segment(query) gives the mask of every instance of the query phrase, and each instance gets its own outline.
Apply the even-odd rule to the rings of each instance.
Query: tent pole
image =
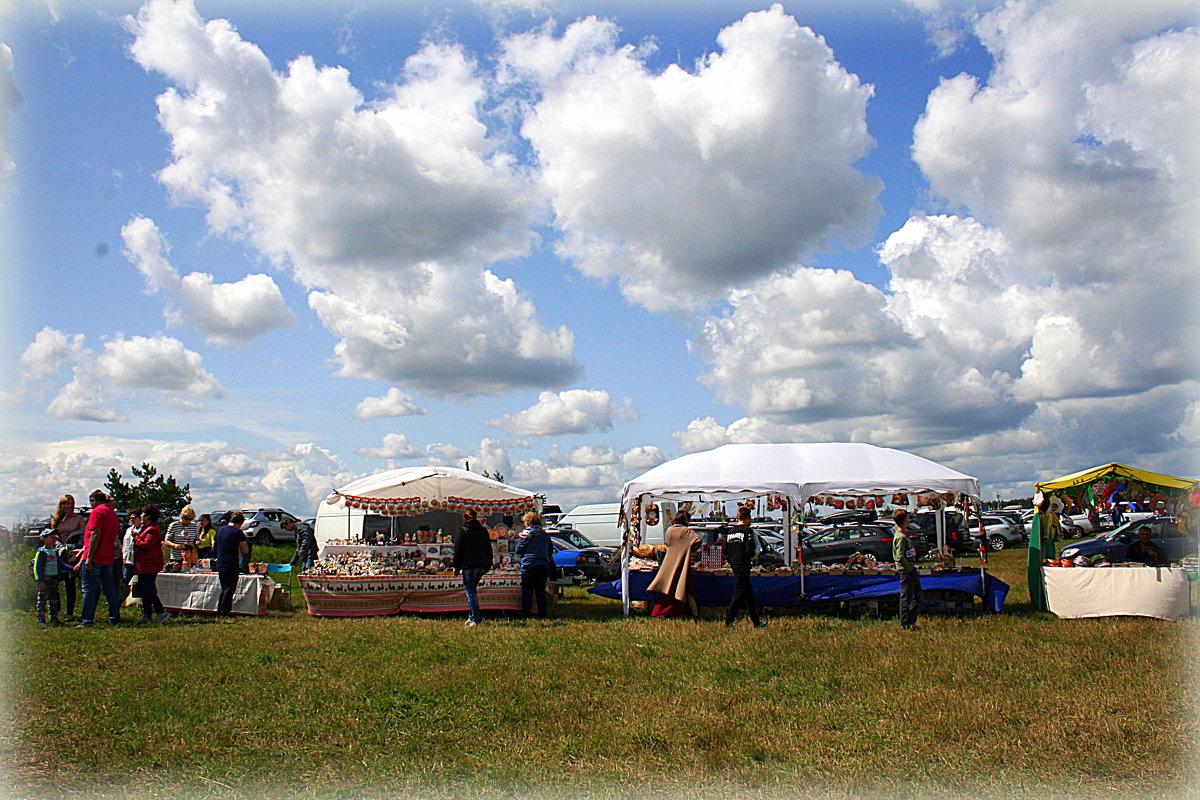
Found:
[[[787,524],[787,528],[792,541],[791,547],[793,557],[797,556],[801,567],[800,580],[800,592],[801,600],[806,599],[806,591],[805,564],[802,551],[803,533],[803,521],[801,521],[798,535],[792,532],[792,522],[793,512],[792,499],[789,495],[788,500],[788,506],[789,514]]]

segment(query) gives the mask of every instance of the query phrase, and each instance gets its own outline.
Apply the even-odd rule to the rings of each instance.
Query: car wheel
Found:
[[[256,545],[268,545],[272,543],[272,538],[268,530],[263,529],[256,534],[253,540]]]
[[[988,537],[988,548],[992,551],[999,551],[1004,550],[1007,545],[1007,540],[1001,535],[996,534]]]

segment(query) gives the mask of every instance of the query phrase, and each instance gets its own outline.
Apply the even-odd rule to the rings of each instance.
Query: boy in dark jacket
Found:
[[[750,578],[750,571],[757,548],[756,541],[751,525],[751,513],[749,507],[743,506],[738,509],[738,523],[727,537],[725,547],[725,556],[735,577],[735,585],[733,595],[726,616],[726,627],[732,627],[743,605],[745,605],[754,627],[764,627],[768,624],[760,619],[756,601]]]
[[[39,626],[47,626],[46,613],[48,604],[51,624],[59,624],[60,602],[59,583],[71,571],[71,567],[63,558],[57,546],[57,533],[51,529],[43,533],[41,537],[42,546],[36,551],[33,562],[33,579],[37,584],[37,596],[36,607]]]
[[[466,626],[470,628],[476,626],[482,621],[478,601],[477,588],[482,577],[493,565],[493,551],[488,531],[478,520],[473,510],[466,510],[464,514],[464,523],[455,546],[453,567],[461,573],[468,602],[469,614]]]

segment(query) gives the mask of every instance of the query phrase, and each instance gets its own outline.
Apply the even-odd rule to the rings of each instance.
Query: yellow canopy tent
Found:
[[[1035,483],[1036,490],[1044,495],[1086,487],[1089,502],[1095,502],[1091,489],[1092,485],[1102,481],[1110,483],[1116,480],[1138,484],[1148,489],[1152,487],[1160,493],[1191,502],[1200,487],[1200,481],[1157,473],[1117,463],[1092,468],[1051,480]],[[1053,558],[1053,542],[1043,542],[1040,521],[1041,514],[1035,514],[1030,536],[1027,567],[1031,600],[1035,608],[1047,611],[1040,564],[1044,556]]]
[[[1195,491],[1200,485],[1198,480],[1175,477],[1140,469],[1117,463],[1095,467],[1048,481],[1041,482],[1034,484],[1038,492],[1049,493],[1089,485],[1099,480],[1118,477],[1132,480],[1162,488],[1185,492]]]

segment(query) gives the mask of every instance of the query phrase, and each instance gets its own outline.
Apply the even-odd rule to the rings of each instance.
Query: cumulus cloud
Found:
[[[392,460],[411,460],[423,455],[425,450],[415,445],[403,434],[388,433],[384,436],[380,446],[358,448],[355,452],[360,455],[369,457]]]
[[[392,386],[384,396],[363,398],[356,407],[355,417],[363,420],[389,417],[401,417],[427,414],[426,410],[417,406],[411,397],[397,388]]]
[[[607,391],[600,390],[577,389],[559,393],[541,392],[537,403],[523,411],[489,420],[485,424],[498,428],[512,435],[545,436],[599,432],[610,430],[616,420],[637,418],[637,413],[629,398],[612,399]]]
[[[128,258],[145,278],[149,289],[166,296],[168,302],[164,314],[169,324],[187,324],[203,335],[208,342],[230,346],[246,345],[268,331],[293,324],[295,319],[273,279],[262,273],[250,274],[233,283],[215,283],[212,274],[193,272],[181,277],[168,260],[169,246],[152,220],[137,215],[120,230]]]
[[[532,304],[511,281],[501,279],[481,266],[528,253],[538,196],[533,184],[494,140],[479,113],[489,96],[474,61],[456,44],[429,42],[407,60],[399,82],[379,89],[380,98],[368,101],[354,86],[346,69],[321,66],[301,55],[277,73],[259,47],[243,39],[226,20],[203,21],[190,0],[151,0],[126,23],[135,37],[130,53],[141,66],[164,75],[172,84],[158,99],[159,119],[172,144],[172,161],[158,175],[175,200],[204,206],[210,230],[245,241],[310,289],[309,304],[339,341],[334,351],[342,374],[416,386],[435,394],[477,394],[566,384],[578,374],[570,331],[541,327]]]
[[[161,473],[174,475],[179,482],[190,484],[194,505],[200,510],[245,506],[280,506],[302,517],[309,516],[330,490],[356,477],[335,454],[310,442],[272,450],[252,450],[221,441],[189,442],[89,436],[66,440],[8,448],[0,460],[7,468],[0,470],[0,512],[10,515],[48,514],[47,499],[69,491],[79,497],[104,484],[108,471],[114,468],[128,479],[131,465],[154,464]]]
[[[170,404],[182,403],[194,410],[200,401],[224,397],[225,391],[215,376],[202,368],[200,355],[186,348],[179,340],[159,335],[152,337],[117,337],[105,342],[99,354],[86,346],[84,336],[46,327],[40,331],[22,353],[20,383],[23,388],[51,385],[55,376],[68,367],[72,376],[46,407],[45,413],[52,418],[113,422],[129,420],[129,413],[118,406],[136,396],[144,397],[142,390],[151,390]]]
[[[667,458],[658,446],[638,446],[625,451],[621,456],[621,464],[624,469],[632,471],[646,470],[665,462]]]
[[[751,413],[729,426],[701,418],[674,435],[685,451],[701,450],[731,441],[861,440],[943,455],[965,472],[983,468],[993,477],[1027,479],[1029,453],[1054,451],[1063,473],[1121,458],[1190,475],[1194,460],[1186,446],[1200,362],[1195,289],[1200,167],[1187,98],[1200,97],[1200,33],[1177,3],[1124,6],[1061,3],[1007,4],[980,17],[974,29],[997,62],[986,80],[966,74],[944,81],[932,94],[914,133],[913,153],[936,197],[961,213],[916,215],[877,248],[890,279],[882,292],[844,273],[798,266],[728,293],[728,308],[707,320],[692,345],[710,367],[704,379],[721,399]]]
[[[585,445],[574,449],[568,454],[568,461],[575,466],[593,466],[616,464],[619,458],[615,450],[610,447]]]
[[[530,82],[538,95],[521,129],[534,148],[563,238],[557,250],[588,276],[617,278],[626,297],[655,311],[672,310],[718,297],[728,288],[777,270],[836,239],[864,234],[878,211],[876,200],[882,182],[862,175],[852,165],[874,145],[866,129],[865,109],[872,90],[840,66],[825,41],[775,6],[747,15],[718,34],[719,51],[702,58],[690,72],[674,64],[657,74],[647,67],[651,44],[618,46],[616,25],[592,17],[572,23],[558,38],[547,27],[506,40],[503,72],[509,80]]]

